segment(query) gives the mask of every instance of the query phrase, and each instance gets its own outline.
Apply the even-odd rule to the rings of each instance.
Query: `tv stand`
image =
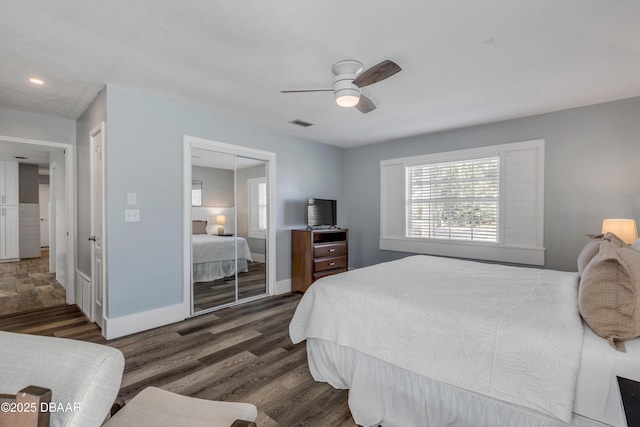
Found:
[[[346,271],[348,267],[348,229],[332,228],[328,229],[318,229],[292,230],[292,292],[304,292],[316,280],[322,277]]]

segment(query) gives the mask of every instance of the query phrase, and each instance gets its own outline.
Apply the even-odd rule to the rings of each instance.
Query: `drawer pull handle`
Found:
[[[337,264],[335,262],[331,262],[330,264],[329,262],[329,266],[334,266]]]
[[[330,250],[329,248],[329,252],[335,252],[336,249],[335,248],[331,248]]]

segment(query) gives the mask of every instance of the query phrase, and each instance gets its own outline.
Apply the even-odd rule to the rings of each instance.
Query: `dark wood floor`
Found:
[[[324,383],[316,383],[309,374],[304,342],[293,346],[288,335],[288,324],[299,301],[300,296],[286,295],[267,298],[193,318],[185,321],[111,341],[106,344],[120,349],[125,354],[126,363],[120,396],[127,400],[149,384],[187,395],[218,400],[251,402],[259,408],[258,423],[259,427],[280,426],[311,426],[316,427],[355,426],[347,406],[347,391],[336,390]],[[78,339],[105,343],[96,325],[89,322],[75,306],[63,306],[12,316],[0,316],[0,330]]]
[[[0,315],[15,313],[23,311],[64,304],[66,300],[65,288],[57,281],[55,273],[49,273],[49,248],[42,248],[41,257],[37,258],[24,259],[20,261],[0,263]]]

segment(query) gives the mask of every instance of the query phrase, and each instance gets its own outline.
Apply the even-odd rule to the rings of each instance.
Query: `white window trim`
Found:
[[[251,178],[247,180],[248,207],[249,215],[248,237],[251,238],[261,239],[265,239],[265,229],[261,229],[253,227],[252,220],[255,201],[252,200],[251,193],[252,195],[251,188],[252,184],[257,184],[264,183],[266,186],[266,177],[260,177],[258,178]]]
[[[380,161],[380,228],[379,249],[386,250],[458,257],[536,265],[544,265],[544,255],[545,251],[543,242],[544,228],[544,140],[536,140],[440,153]],[[406,207],[405,198],[406,192],[405,167],[419,164],[466,160],[497,155],[500,159],[499,243],[417,238],[406,238]],[[517,152],[521,150],[535,150],[537,157],[537,184],[535,221],[536,233],[535,241],[524,244],[505,243],[505,187],[504,174],[505,166],[503,160],[505,154]],[[397,178],[402,169],[402,179]]]

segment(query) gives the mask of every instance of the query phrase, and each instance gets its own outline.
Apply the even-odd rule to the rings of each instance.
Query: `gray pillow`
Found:
[[[606,339],[616,350],[625,351],[624,341],[640,336],[640,252],[636,251],[628,246],[618,247],[614,242],[603,240],[600,244],[598,252],[585,268],[581,278],[578,296],[578,302],[581,315],[590,328],[598,335]]]
[[[192,234],[196,235],[197,234],[207,234],[206,230],[207,226],[207,221],[197,220],[193,220],[192,223]]]

